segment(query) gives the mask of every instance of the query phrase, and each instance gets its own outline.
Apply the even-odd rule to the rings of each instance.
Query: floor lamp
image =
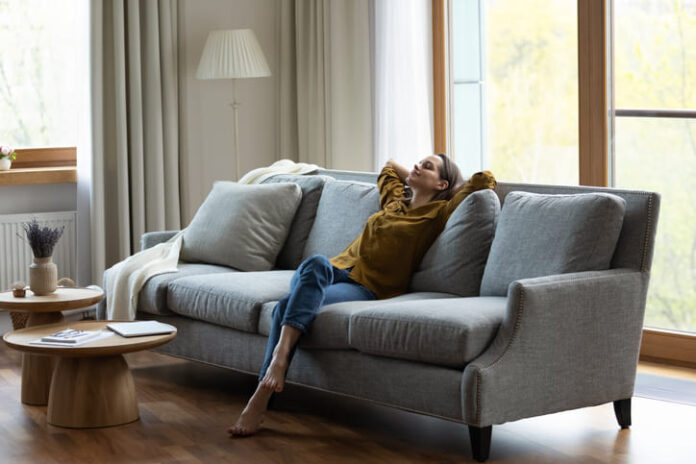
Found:
[[[209,32],[196,74],[196,78],[201,80],[216,79],[232,79],[233,100],[232,104],[234,121],[234,136],[236,167],[236,177],[238,181],[240,177],[239,135],[238,130],[238,110],[239,104],[236,99],[236,91],[235,80],[241,78],[265,77],[272,75],[262,50],[254,33],[251,29],[237,29],[233,30],[217,30]]]

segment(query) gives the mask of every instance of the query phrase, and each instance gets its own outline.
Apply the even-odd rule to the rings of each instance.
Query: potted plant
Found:
[[[34,261],[30,266],[30,277],[29,282],[30,290],[36,295],[48,295],[54,292],[57,287],[57,268],[52,259],[53,250],[57,242],[63,234],[64,227],[56,228],[40,227],[35,217],[30,223],[24,224],[24,228],[29,244],[32,249],[34,257]]]
[[[16,151],[12,148],[8,146],[0,146],[0,171],[10,170],[11,164],[16,158]]]

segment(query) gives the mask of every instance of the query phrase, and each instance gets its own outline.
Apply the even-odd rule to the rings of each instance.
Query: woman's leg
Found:
[[[294,346],[302,332],[296,327],[284,324],[289,303],[320,306],[324,287],[330,286],[333,279],[333,268],[325,257],[316,255],[307,259],[301,264],[293,275],[290,286],[290,293],[279,301],[273,311],[273,318],[264,361],[259,377],[260,381],[255,392],[235,424],[227,430],[233,435],[244,436],[255,433],[261,424],[271,396],[279,386],[282,391],[282,383],[272,382],[271,379],[283,379],[286,371],[290,356],[286,354],[287,347]],[[310,324],[307,312],[295,306],[296,315],[294,319]],[[300,292],[300,298],[292,298]],[[313,294],[320,292],[319,298]]]
[[[261,380],[255,392],[235,425],[227,430],[234,435],[250,435],[257,431],[262,421],[270,398],[274,391],[282,391],[287,368],[294,353],[297,342],[302,334],[307,330],[322,305],[343,301],[377,299],[373,293],[347,278],[348,272],[333,268],[325,257],[313,256],[304,261],[293,276],[290,294],[279,301],[273,312],[273,321],[267,346],[266,355],[260,376]]]
[[[267,410],[269,401],[274,392],[273,390],[262,386],[260,382],[269,366],[273,355],[274,349],[280,338],[282,329],[282,321],[289,297],[289,295],[285,295],[276,305],[273,310],[272,317],[272,323],[267,345],[265,357],[259,378],[259,382],[255,391],[241,414],[235,424],[228,429],[228,433],[239,436],[244,436],[253,434],[260,426],[263,420],[266,409]]]
[[[282,391],[287,370],[295,351],[296,346],[300,336],[308,330],[321,307],[330,304],[346,301],[356,301],[377,299],[374,293],[348,278],[349,271],[336,269],[331,266],[331,272],[330,285],[321,288],[321,300],[315,300],[317,291],[314,296],[308,291],[302,292],[298,287],[291,294],[281,322],[281,334],[279,340],[274,349],[272,359],[264,376],[261,381],[262,385],[277,392]],[[323,266],[330,266],[327,259]],[[300,278],[300,286],[303,278]]]
[[[324,300],[326,289],[332,285],[335,279],[341,271],[335,270],[327,258],[321,255],[314,255],[304,261],[293,276],[291,283],[291,290],[284,311],[274,314],[273,328],[280,326],[280,336],[275,344],[269,335],[268,349],[273,346],[272,356],[266,370],[262,367],[261,380],[261,385],[280,393],[283,388],[285,375],[295,346],[301,335],[308,330]],[[278,325],[276,316],[282,317]],[[266,357],[264,368],[268,360]]]

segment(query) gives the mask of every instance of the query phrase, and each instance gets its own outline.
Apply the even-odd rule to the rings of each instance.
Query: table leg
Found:
[[[22,378],[21,401],[26,404],[43,406],[48,403],[50,385],[55,362],[54,356],[48,356],[25,353],[22,357]],[[47,324],[59,323],[64,320],[63,316],[61,312],[34,312],[29,315],[26,327],[30,327]]]
[[[88,428],[120,425],[138,420],[139,415],[133,378],[124,357],[118,356],[77,358],[59,358],[52,380],[48,405],[47,421],[50,425],[73,428]]]

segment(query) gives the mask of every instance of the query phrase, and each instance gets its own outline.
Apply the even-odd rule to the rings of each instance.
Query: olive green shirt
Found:
[[[404,185],[392,167],[384,167],[381,172],[377,182],[380,194],[380,211],[370,216],[361,234],[341,253],[330,260],[331,264],[340,269],[353,268],[349,275],[351,279],[372,291],[380,299],[390,298],[407,292],[410,279],[426,252],[444,228],[449,217],[459,204],[471,193],[478,190],[495,187],[495,179],[491,172],[485,171],[474,174],[454,196],[451,200],[433,201],[412,210],[408,210],[409,200],[404,197]]]

